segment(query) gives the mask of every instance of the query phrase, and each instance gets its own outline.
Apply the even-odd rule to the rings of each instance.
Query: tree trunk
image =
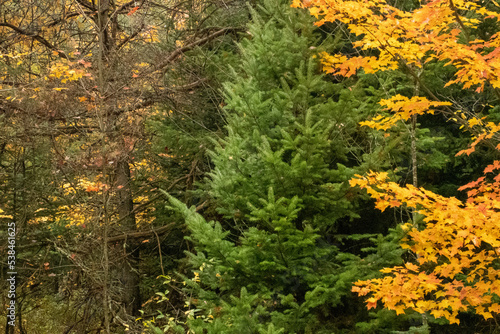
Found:
[[[141,305],[139,283],[140,279],[138,270],[139,256],[139,247],[135,245],[133,240],[124,240],[123,247],[125,254],[121,268],[121,281],[123,285],[122,302],[128,315],[137,315]],[[116,180],[118,204],[118,213],[120,222],[123,229],[128,232],[132,231],[136,229],[136,220],[133,211],[133,202],[130,185],[130,169],[127,159],[124,157],[117,162],[116,171]]]

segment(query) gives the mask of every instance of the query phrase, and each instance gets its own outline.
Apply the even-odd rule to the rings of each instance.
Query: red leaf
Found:
[[[137,6],[133,8],[132,9],[127,15],[129,16],[134,14],[139,8],[139,6]]]

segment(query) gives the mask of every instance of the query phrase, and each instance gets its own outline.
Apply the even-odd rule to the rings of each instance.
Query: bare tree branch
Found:
[[[63,51],[59,50],[53,45],[43,37],[38,34],[36,33],[38,32],[32,32],[24,30],[9,23],[4,22],[0,22],[0,27],[6,27],[11,29],[22,35],[24,35],[32,38],[45,46],[50,49],[56,52],[59,57],[69,60],[74,60],[74,59],[70,57],[65,53]]]
[[[125,233],[118,235],[109,237],[108,239],[108,243],[129,239],[134,239],[146,237],[151,236],[155,234],[162,234],[172,229],[172,228],[176,223],[177,222],[173,222],[159,228],[150,230],[148,231],[144,231]]]
[[[228,28],[223,28],[211,34],[204,38],[199,39],[184,46],[175,50],[166,57],[163,61],[142,73],[141,75],[149,74],[156,71],[161,70],[167,66],[171,63],[177,58],[184,53],[193,49],[198,46],[205,44],[218,37],[226,34],[232,32],[243,31],[243,28],[226,27]]]

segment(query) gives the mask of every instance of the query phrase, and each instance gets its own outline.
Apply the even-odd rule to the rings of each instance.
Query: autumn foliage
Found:
[[[318,20],[317,26],[331,21],[344,26],[357,38],[353,45],[361,56],[331,55],[324,53],[322,59],[325,71],[330,74],[349,77],[362,70],[366,73],[394,70],[400,70],[407,74],[421,93],[411,97],[399,95],[380,101],[381,105],[391,112],[390,116],[379,116],[360,124],[380,130],[386,131],[400,121],[406,121],[415,115],[432,114],[437,110],[449,120],[459,123],[473,134],[471,146],[457,153],[471,155],[481,142],[498,149],[497,136],[500,126],[470,112],[464,116],[452,100],[440,99],[420,81],[420,75],[427,64],[438,61],[456,69],[454,76],[444,87],[456,84],[480,94],[487,92],[497,94],[500,87],[500,33],[494,33],[486,40],[474,38],[472,32],[487,21],[499,21],[500,6],[494,1],[486,7],[474,1],[440,0],[424,2],[416,9],[405,11],[394,7],[384,0],[364,1],[320,0],[303,1],[295,0],[294,6],[308,9]],[[437,318],[444,317],[452,323],[459,323],[458,312],[473,311],[487,319],[500,312],[500,273],[498,262],[500,251],[500,190],[499,161],[495,161],[484,169],[484,176],[460,188],[468,191],[466,201],[441,196],[427,190],[409,185],[403,187],[389,180],[388,174],[372,172],[365,176],[357,175],[350,183],[367,191],[376,202],[376,207],[382,211],[388,208],[404,206],[413,209],[424,216],[425,228],[421,229],[415,224],[406,223],[407,236],[402,242],[402,247],[410,250],[414,257],[403,266],[383,269],[384,277],[355,283],[352,290],[361,296],[368,296],[367,308],[375,308],[380,300],[384,307],[402,313],[409,309],[422,313],[429,313]]]
[[[448,198],[409,185],[402,187],[393,182],[388,182],[386,173],[373,173],[350,180],[352,185],[366,189],[377,202],[376,206],[382,211],[389,207],[404,206],[418,208],[418,212],[425,216],[426,228],[421,231],[410,225],[404,225],[409,230],[407,238],[403,242],[402,247],[411,250],[416,256],[416,263],[407,262],[404,266],[384,269],[385,277],[356,283],[352,290],[362,296],[370,294],[367,303],[368,308],[376,307],[377,301],[381,301],[386,308],[393,309],[399,314],[410,308],[422,313],[429,312],[436,317],[445,317],[452,323],[458,323],[457,313],[472,308],[487,319],[492,317],[492,312],[500,313],[500,306],[498,296],[500,296],[500,271],[498,267],[498,256],[500,252],[500,226],[494,222],[499,221],[500,215],[498,211],[500,209],[498,175],[493,183],[485,183],[484,179],[463,187],[474,187],[471,191],[473,195],[464,203],[455,198]]]

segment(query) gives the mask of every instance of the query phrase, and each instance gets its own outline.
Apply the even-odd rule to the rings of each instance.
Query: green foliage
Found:
[[[343,82],[322,75],[318,57],[319,52],[343,47],[339,32],[334,38],[327,38],[314,28],[310,17],[277,0],[268,0],[251,10],[252,16],[246,35],[239,45],[239,57],[229,56],[231,64],[225,73],[224,102],[225,129],[212,128],[220,139],[210,141],[198,131],[192,113],[172,113],[173,126],[167,127],[164,135],[172,144],[161,143],[158,147],[174,146],[176,162],[190,168],[185,153],[197,155],[202,160],[206,148],[211,158],[209,177],[196,195],[209,199],[216,209],[199,213],[195,201],[171,199],[168,211],[184,217],[193,248],[187,253],[187,262],[192,271],[182,272],[184,296],[187,300],[184,319],[168,320],[165,331],[180,325],[195,333],[386,333],[409,328],[408,334],[427,330],[418,314],[397,315],[393,312],[381,311],[368,312],[360,300],[351,295],[352,282],[359,279],[378,277],[380,268],[401,264],[403,258],[412,255],[404,253],[398,245],[404,233],[400,228],[388,229],[410,216],[403,211],[379,215],[366,207],[367,198],[350,188],[347,182],[353,175],[369,170],[390,170],[393,179],[408,182],[411,177],[410,146],[411,139],[408,125],[401,124],[387,135],[360,127],[358,123],[381,111],[378,100],[392,94],[412,94],[415,86],[404,73],[395,72],[378,76],[360,74]],[[419,167],[419,182],[434,185],[446,193],[446,185],[435,181],[451,170],[461,168],[461,163],[450,154],[461,138],[450,140],[450,132],[440,123],[432,123],[420,116],[416,132]],[[181,125],[189,136],[180,135],[175,129]],[[439,74],[444,78],[449,74],[438,66]],[[182,202],[194,204],[189,210]],[[423,72],[423,80],[428,80],[428,72]],[[168,165],[170,171],[176,170],[174,165]]]
[[[275,2],[267,1],[261,10],[262,14],[253,13],[254,21],[249,26],[249,34],[253,37],[241,43],[241,66],[234,71],[235,80],[225,84],[225,94],[228,136],[218,144],[212,156],[215,167],[210,174],[210,192],[217,201],[218,211],[227,218],[248,219],[252,206],[259,206],[259,199],[267,197],[269,187],[273,188],[277,197],[292,198],[298,195],[300,211],[297,218],[304,224],[311,224],[316,228],[329,228],[341,217],[356,217],[352,201],[344,196],[348,190],[347,180],[355,173],[348,165],[352,164],[351,148],[348,142],[357,127],[356,115],[345,112],[345,101],[354,99],[354,93],[340,85],[326,81],[319,71],[315,48],[309,46],[318,39],[312,28],[310,18]],[[336,103],[332,97],[339,95],[346,96]],[[327,210],[327,206],[335,204],[336,210]]]
[[[351,193],[347,180],[366,167],[363,156],[372,153],[364,146],[370,139],[356,123],[373,110],[373,101],[359,102],[366,93],[362,83],[349,89],[343,84],[330,82],[321,74],[316,56],[317,49],[309,47],[319,40],[309,17],[278,2],[270,0],[252,13],[254,19],[247,30],[250,38],[241,42],[241,65],[233,70],[234,80],[225,84],[225,109],[228,135],[217,143],[211,155],[214,166],[206,186],[224,219],[208,222],[193,207],[189,209],[180,201],[170,196],[170,209],[183,215],[190,234],[187,238],[194,244],[194,250],[186,254],[193,273],[184,276],[185,292],[189,299],[186,312],[188,328],[196,333],[327,333],[353,330],[356,316],[350,312],[357,302],[350,293],[352,282],[360,278],[373,276],[381,266],[400,261],[401,250],[397,248],[397,232],[385,237],[374,235],[341,236],[336,234],[337,222],[356,218],[359,200],[365,198]],[[366,247],[355,247],[352,252],[344,252],[345,243],[356,242],[362,240]]]

